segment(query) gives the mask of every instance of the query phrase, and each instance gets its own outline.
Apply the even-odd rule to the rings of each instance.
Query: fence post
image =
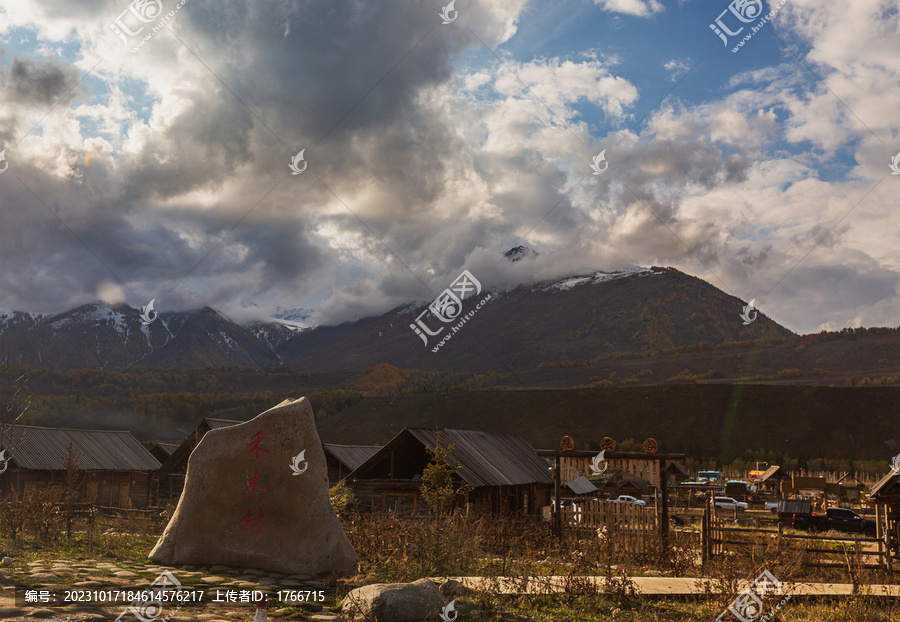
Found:
[[[709,555],[709,509],[707,506],[704,510],[703,516],[701,522],[701,561],[703,566],[705,567],[707,563]]]
[[[777,543],[776,549],[780,552],[781,548],[783,531],[783,524],[779,518],[778,526]]]
[[[661,458],[658,460],[659,469],[660,495],[658,500],[662,503],[660,521],[660,534],[662,541],[662,546],[664,551],[668,551],[669,524],[668,513],[668,497],[665,467],[665,459]]]
[[[885,546],[884,559],[886,562],[888,574],[892,576],[892,558],[893,550],[892,552],[891,530],[889,510],[889,506],[885,503],[884,510],[885,517],[884,538]]]
[[[557,535],[560,541],[563,539],[563,520],[561,498],[561,457],[558,453],[555,458],[554,490],[555,500],[556,527]]]

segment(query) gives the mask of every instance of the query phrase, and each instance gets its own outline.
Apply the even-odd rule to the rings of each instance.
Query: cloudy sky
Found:
[[[408,300],[430,300],[466,268],[491,289],[632,264],[674,266],[756,305],[768,316],[798,332],[900,323],[899,177],[889,168],[900,147],[900,27],[898,0],[854,0],[853,4],[789,0],[767,19],[780,2],[705,0],[458,0],[441,15],[448,0],[186,0],[0,0],[0,169],[0,308],[49,313],[99,299],[139,307],[155,297],[158,312],[209,305],[237,319],[282,308],[315,307],[320,324],[379,314]],[[511,264],[501,254],[519,243],[537,250],[539,255]],[[606,171],[595,176],[591,161],[604,149]],[[294,176],[288,165],[302,149],[301,172]]]

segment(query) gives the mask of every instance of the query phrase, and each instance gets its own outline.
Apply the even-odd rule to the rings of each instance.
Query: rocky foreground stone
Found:
[[[352,619],[373,620],[377,622],[421,622],[427,620],[440,620],[439,616],[447,602],[435,584],[427,579],[421,579],[411,583],[385,584],[372,584],[352,590],[345,598],[342,605],[342,613]]]
[[[285,401],[244,423],[208,432],[194,450],[189,459],[184,489],[174,515],[150,555],[151,561],[166,565],[220,565],[255,568],[292,575],[324,576],[333,574],[350,575],[356,572],[357,557],[330,503],[325,457],[315,425],[311,406],[306,398]]]

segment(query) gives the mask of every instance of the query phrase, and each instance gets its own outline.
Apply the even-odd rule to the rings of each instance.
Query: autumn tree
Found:
[[[457,497],[466,493],[471,488],[456,477],[456,472],[462,468],[460,464],[455,462],[449,462],[449,458],[456,447],[452,444],[442,448],[438,442],[434,448],[426,445],[426,449],[431,456],[430,462],[423,470],[421,489],[421,497],[436,516],[441,517],[451,512],[455,506]]]

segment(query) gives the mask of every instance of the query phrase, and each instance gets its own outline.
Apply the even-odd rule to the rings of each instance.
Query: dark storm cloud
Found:
[[[130,133],[139,150],[94,153],[90,169],[80,163],[85,151],[60,146],[72,188],[39,170],[23,171],[23,179],[72,230],[71,234],[28,193],[2,189],[16,204],[16,212],[4,216],[31,231],[40,248],[51,244],[55,252],[34,261],[32,247],[21,256],[7,256],[6,297],[33,307],[49,306],[54,295],[62,306],[81,296],[94,297],[98,282],[113,280],[103,263],[136,289],[169,287],[201,258],[191,277],[234,275],[231,284],[253,292],[268,287],[288,290],[322,268],[325,251],[310,226],[331,222],[362,237],[362,243],[388,263],[400,266],[380,242],[384,238],[403,255],[428,261],[446,250],[421,248],[432,225],[424,220],[442,187],[448,149],[462,147],[444,122],[429,118],[417,101],[424,91],[445,81],[453,74],[455,54],[478,43],[461,29],[431,32],[440,21],[432,7],[421,3],[251,3],[191,1],[191,11],[178,14],[178,33],[201,60],[176,47],[180,60],[202,77],[178,83],[169,95],[177,105],[155,119],[153,132]],[[6,81],[19,101],[36,104],[60,96],[77,81],[80,72],[72,66],[27,60],[15,62]],[[310,177],[291,179],[255,210],[258,201],[288,173],[287,159],[304,146],[313,172],[328,180],[328,190]],[[336,203],[335,197],[353,197],[361,188],[375,184],[390,190],[375,200],[347,206],[364,219],[367,229],[347,209],[331,215],[321,212],[321,205]],[[202,209],[185,195],[194,192],[221,192],[226,183],[234,187],[214,209]],[[49,270],[65,281],[39,295],[26,284]],[[497,21],[473,7],[468,16],[489,36]],[[470,248],[463,235],[457,239],[458,250],[442,256],[461,263]],[[167,50],[165,40],[155,51],[149,46],[141,50],[144,59]],[[331,132],[320,146],[314,142]],[[254,215],[235,227],[253,209]],[[201,259],[220,240],[214,252]]]
[[[727,183],[737,184],[745,182],[751,166],[750,161],[742,154],[732,154],[728,159],[725,166],[726,176]]]
[[[842,224],[834,229],[821,225],[815,225],[808,231],[791,236],[791,241],[800,248],[810,248],[816,246],[820,246],[826,248],[832,248],[845,240],[847,235],[851,228],[851,224]]]
[[[15,102],[28,105],[49,106],[57,103],[70,89],[77,84],[80,76],[77,69],[69,65],[53,60],[44,62],[15,56],[9,68],[0,68],[0,82],[3,86],[4,96]],[[70,93],[63,104],[74,99],[76,93]]]

